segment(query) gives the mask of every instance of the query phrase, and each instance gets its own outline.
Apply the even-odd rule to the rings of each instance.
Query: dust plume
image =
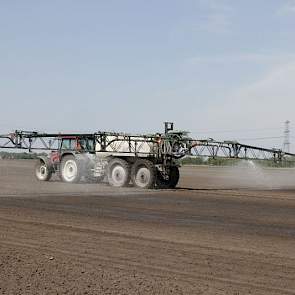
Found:
[[[234,185],[245,188],[271,189],[278,189],[295,188],[295,168],[268,168],[264,167],[257,162],[250,160],[237,161],[237,163],[233,166],[226,169],[228,175],[226,175],[232,179]]]

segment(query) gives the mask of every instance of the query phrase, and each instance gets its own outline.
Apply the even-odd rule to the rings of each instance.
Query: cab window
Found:
[[[92,151],[94,150],[94,146],[93,141],[92,139],[88,138],[86,141],[87,150]]]
[[[85,138],[81,139],[78,139],[78,145],[79,149],[87,151],[92,151],[93,149],[93,140],[92,140],[89,138]]]
[[[66,150],[74,150],[75,148],[75,144],[76,140],[74,139],[64,139],[62,140],[61,149]]]

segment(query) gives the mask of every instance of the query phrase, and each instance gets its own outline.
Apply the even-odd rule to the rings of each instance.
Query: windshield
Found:
[[[76,139],[64,139],[62,140],[61,149],[64,150],[74,150],[76,147]]]
[[[93,139],[91,138],[63,138],[61,144],[61,150],[68,150],[87,151],[92,151],[94,150],[94,146]]]

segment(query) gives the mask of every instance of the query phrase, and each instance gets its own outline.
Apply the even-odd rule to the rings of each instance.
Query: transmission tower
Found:
[[[290,127],[289,129],[290,122],[288,119],[285,123],[284,136],[283,151],[289,153],[290,151]]]

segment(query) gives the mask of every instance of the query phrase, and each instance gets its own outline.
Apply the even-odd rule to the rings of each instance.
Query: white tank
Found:
[[[107,152],[108,154],[117,153],[126,154],[126,156],[131,155],[135,155],[135,154],[143,156],[151,154],[156,152],[158,147],[157,143],[148,137],[135,137],[120,135],[110,135],[106,137],[106,144],[107,146],[105,150],[102,150],[102,147],[100,143],[96,143],[96,153]]]

